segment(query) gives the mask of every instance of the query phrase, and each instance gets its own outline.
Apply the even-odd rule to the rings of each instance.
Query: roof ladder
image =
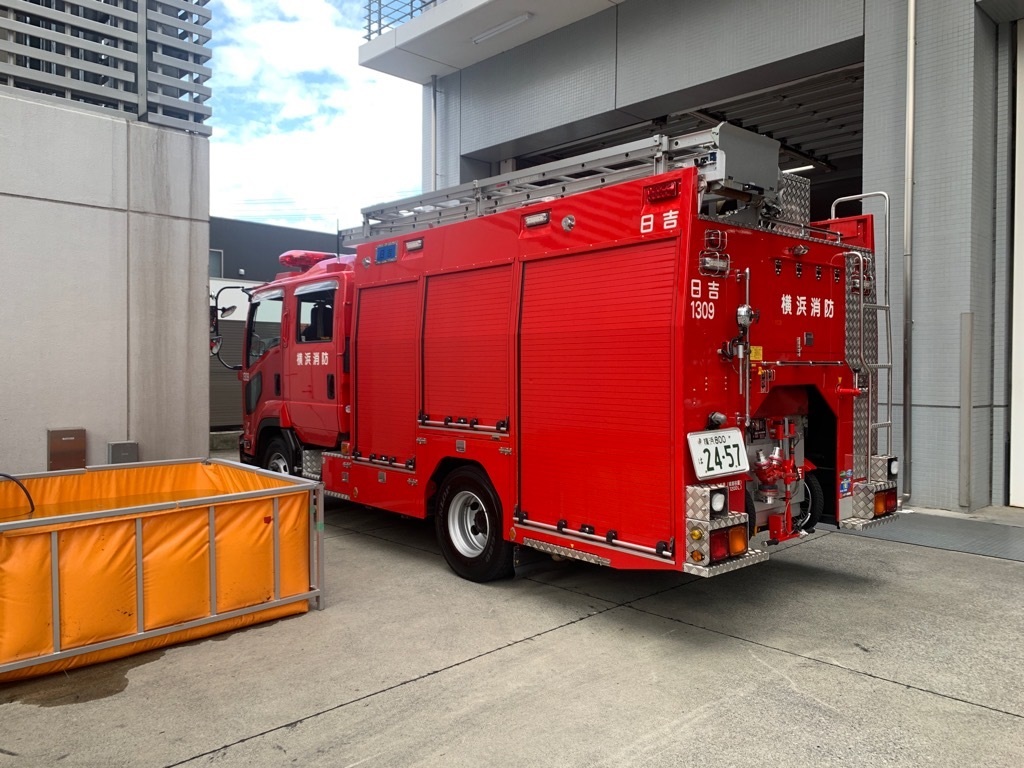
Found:
[[[709,190],[732,190],[774,197],[778,188],[778,142],[722,122],[710,129],[675,137],[660,135],[550,163],[362,209],[363,225],[338,232],[343,245],[384,238],[485,215],[688,166],[698,166]],[[727,155],[730,161],[729,176],[724,169]]]

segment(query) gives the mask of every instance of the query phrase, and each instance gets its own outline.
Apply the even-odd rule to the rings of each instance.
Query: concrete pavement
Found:
[[[353,506],[330,509],[327,530],[327,609],[222,636],[52,677],[0,686],[0,766],[591,766],[896,766],[1024,766],[1024,563],[823,531],[775,552],[769,562],[706,581],[683,575],[616,571],[539,557],[509,581],[477,586],[451,574],[434,542],[431,525]]]

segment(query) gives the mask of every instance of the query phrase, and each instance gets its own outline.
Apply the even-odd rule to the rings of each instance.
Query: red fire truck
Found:
[[[857,530],[896,518],[898,462],[891,449],[891,359],[886,252],[875,258],[873,217],[853,215],[810,223],[808,181],[778,171],[778,142],[726,125],[682,137],[658,137],[366,210],[364,227],[341,235],[357,245],[354,256],[289,251],[280,260],[291,271],[252,291],[241,377],[245,396],[241,461],[319,479],[329,495],[416,518],[433,517],[441,549],[454,572],[483,582],[512,574],[517,546],[618,568],[670,569],[709,577],[767,559],[766,546],[802,535],[823,520]]]

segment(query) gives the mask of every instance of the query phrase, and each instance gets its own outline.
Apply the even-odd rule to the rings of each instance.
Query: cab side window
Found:
[[[297,342],[301,343],[312,342],[324,342],[332,340],[333,334],[334,290],[326,290],[313,293],[307,293],[297,296],[297,323],[298,335]]]

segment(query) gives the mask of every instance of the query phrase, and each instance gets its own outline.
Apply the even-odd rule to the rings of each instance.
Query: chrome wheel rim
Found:
[[[469,491],[461,491],[454,496],[448,507],[448,531],[450,540],[458,552],[464,557],[471,558],[479,556],[485,548],[488,538],[488,522],[485,505],[477,495]]]
[[[271,471],[286,474],[290,474],[290,467],[285,457],[279,453],[274,453],[268,461],[267,469]]]

